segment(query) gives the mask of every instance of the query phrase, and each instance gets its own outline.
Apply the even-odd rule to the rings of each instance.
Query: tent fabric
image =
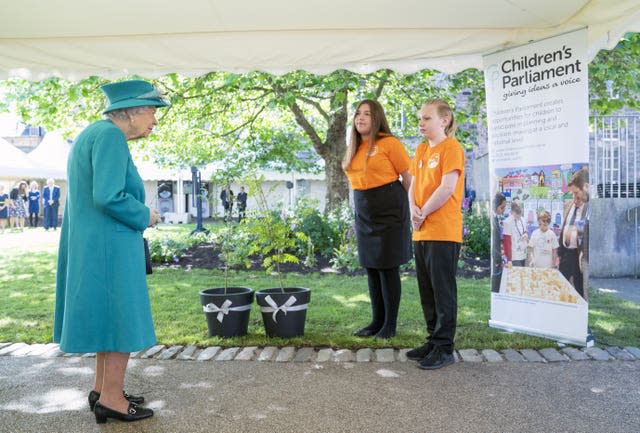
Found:
[[[28,154],[29,159],[39,167],[52,168],[60,171],[66,173],[67,160],[71,147],[69,143],[65,140],[63,138],[60,132],[56,131],[46,133],[39,145]]]
[[[346,2],[342,0],[273,0],[269,1],[191,0],[187,2],[73,0],[22,0],[3,3],[0,19],[0,79],[19,77],[37,80],[52,76],[79,79],[92,75],[115,79],[132,73],[153,78],[170,72],[196,76],[212,71],[245,72],[257,70],[280,74],[299,69],[322,74],[338,69],[365,72],[388,68],[404,73],[430,68],[446,72],[455,72],[471,67],[481,68],[483,55],[586,27],[588,31],[589,53],[592,58],[601,48],[612,48],[626,31],[640,31],[640,0],[451,0],[444,2],[417,0],[374,0]]]
[[[0,178],[13,178],[20,179],[47,178],[51,177],[57,179],[66,179],[66,161],[64,169],[48,166],[43,167],[33,161],[30,157],[31,154],[27,154],[20,150],[3,138],[0,138]]]

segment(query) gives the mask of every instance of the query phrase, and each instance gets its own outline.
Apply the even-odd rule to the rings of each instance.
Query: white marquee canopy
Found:
[[[1,2],[0,11],[0,79],[19,77],[37,80],[52,76],[78,79],[92,75],[115,78],[130,74],[154,77],[172,72],[195,76],[214,71],[245,72],[257,69],[278,74],[299,69],[321,74],[342,68],[367,73],[384,67],[408,74],[427,67],[453,73],[469,67],[481,68],[483,55],[536,40],[587,27],[590,56],[594,56],[600,48],[612,48],[626,31],[640,31],[640,0],[379,0],[185,0],[178,2],[164,2],[156,0],[22,0]]]

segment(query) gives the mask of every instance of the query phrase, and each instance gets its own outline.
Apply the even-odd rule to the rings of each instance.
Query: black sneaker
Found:
[[[422,369],[428,370],[432,370],[441,368],[454,363],[455,359],[452,353],[446,353],[436,347],[429,355],[419,362],[418,367]]]
[[[417,348],[407,351],[406,355],[407,359],[419,361],[425,358],[434,348],[433,344],[430,341]]]

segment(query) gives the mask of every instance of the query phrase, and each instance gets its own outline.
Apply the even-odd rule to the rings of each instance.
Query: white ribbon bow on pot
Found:
[[[265,298],[265,302],[270,306],[263,306],[260,308],[262,313],[273,313],[272,318],[275,323],[277,323],[276,314],[277,316],[278,311],[283,311],[286,316],[287,311],[298,311],[307,309],[308,304],[304,304],[294,305],[297,300],[292,294],[283,305],[279,306],[277,304],[268,294]]]
[[[228,299],[223,302],[223,304],[219,307],[212,303],[206,304],[203,308],[204,313],[217,313],[216,319],[221,323],[223,322],[224,316],[229,314],[230,311],[245,311],[251,309],[252,305],[250,304],[234,307],[230,307],[233,303]]]

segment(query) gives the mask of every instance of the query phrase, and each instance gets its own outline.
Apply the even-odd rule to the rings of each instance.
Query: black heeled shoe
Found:
[[[130,402],[126,413],[121,413],[101,405],[99,401],[94,405],[94,414],[96,419],[96,423],[100,424],[102,423],[106,423],[108,418],[116,419],[121,421],[132,422],[151,417],[154,413],[152,409],[142,407]]]
[[[142,404],[145,400],[143,396],[130,395],[123,390],[123,395],[125,399],[134,404],[138,405]],[[91,411],[93,411],[96,403],[100,397],[100,393],[92,389],[88,397],[88,401],[89,405]]]
[[[369,326],[362,328],[354,332],[353,335],[357,337],[370,337],[375,335],[379,332],[378,331],[377,329]]]

